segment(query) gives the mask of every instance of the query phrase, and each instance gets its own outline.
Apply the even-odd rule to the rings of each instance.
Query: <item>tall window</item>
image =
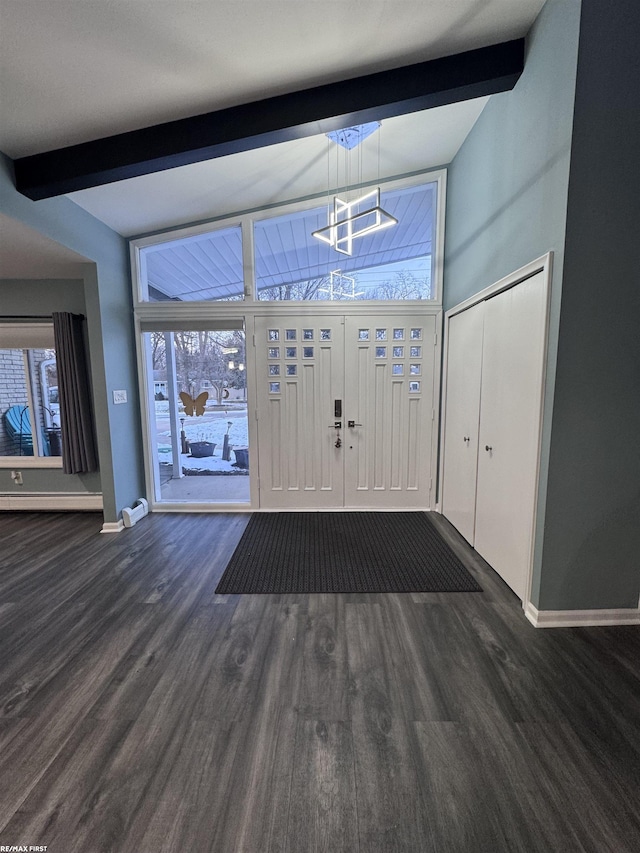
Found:
[[[60,424],[60,411],[55,350],[53,346],[53,329],[51,325],[12,325],[0,325],[0,457],[48,457],[61,455]]]

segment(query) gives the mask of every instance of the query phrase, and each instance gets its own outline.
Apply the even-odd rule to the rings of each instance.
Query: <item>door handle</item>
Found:
[[[493,450],[492,446],[487,445],[486,444],[485,449],[487,452],[491,452]]]
[[[342,422],[340,421],[336,421],[332,424],[327,427],[331,429],[340,430],[342,427]]]
[[[463,436],[463,441],[466,443],[470,442],[470,437],[465,436],[464,438]]]
[[[357,423],[353,420],[348,420],[348,427],[350,428],[361,427],[362,425],[361,423]]]

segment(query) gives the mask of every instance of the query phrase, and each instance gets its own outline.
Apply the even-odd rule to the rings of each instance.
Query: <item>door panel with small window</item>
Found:
[[[336,415],[336,401],[343,398],[344,339],[342,318],[317,316],[312,319],[275,316],[255,319],[259,477],[261,506],[272,508],[307,509],[341,506],[343,499],[343,476],[342,417]]]
[[[381,315],[368,317],[345,317],[345,410],[347,414],[345,441],[345,505],[353,507],[392,508],[428,507],[430,502],[432,437],[434,420],[435,316],[402,315],[391,318]]]

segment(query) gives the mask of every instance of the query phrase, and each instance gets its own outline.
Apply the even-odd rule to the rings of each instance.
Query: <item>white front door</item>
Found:
[[[334,413],[335,399],[343,399],[344,349],[343,321],[341,317],[315,317],[312,321],[299,317],[276,316],[255,319],[256,375],[260,505],[271,508],[308,509],[334,507],[343,504],[343,447],[334,447],[340,432],[334,429]]]
[[[266,508],[313,509],[350,507],[359,508],[429,508],[430,502],[434,418],[436,317],[432,315],[381,315],[279,316],[256,318],[255,329],[260,506]]]
[[[430,506],[432,440],[435,419],[435,316],[402,315],[393,317],[380,315],[365,317],[351,316],[345,317],[345,414],[347,427],[345,437],[345,505],[351,507],[392,508],[425,508]]]

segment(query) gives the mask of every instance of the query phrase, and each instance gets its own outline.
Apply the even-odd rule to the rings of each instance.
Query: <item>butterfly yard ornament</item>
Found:
[[[209,395],[207,391],[201,392],[195,399],[185,391],[178,393],[184,407],[185,414],[188,416],[200,416],[204,414],[207,400]]]

